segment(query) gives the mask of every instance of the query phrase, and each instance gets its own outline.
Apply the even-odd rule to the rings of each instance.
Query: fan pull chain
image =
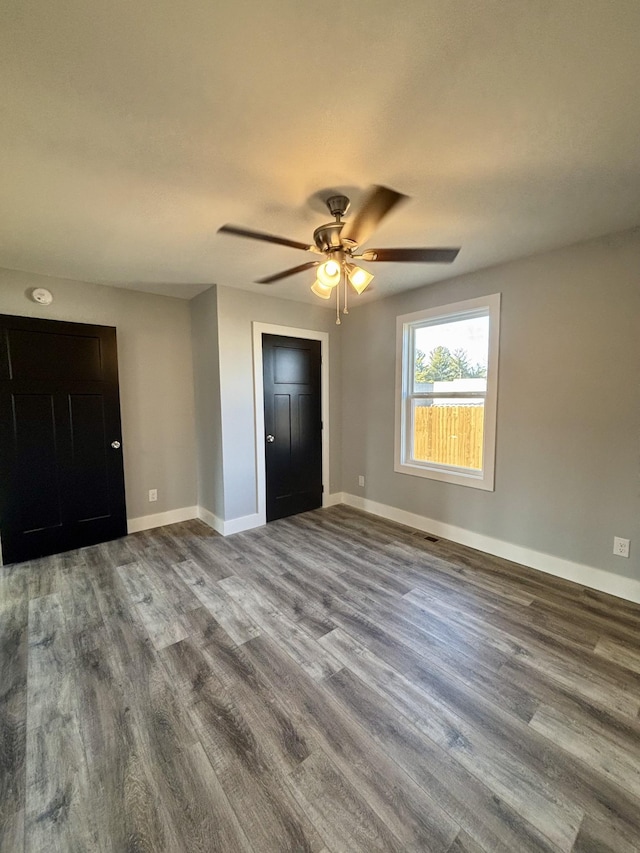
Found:
[[[336,293],[336,325],[341,325],[340,312],[340,288],[339,284],[335,287]]]
[[[349,311],[348,310],[348,283],[346,271],[346,266],[343,266],[344,284],[344,303],[343,314],[348,315]]]

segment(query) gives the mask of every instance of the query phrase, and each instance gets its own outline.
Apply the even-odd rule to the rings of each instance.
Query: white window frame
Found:
[[[397,316],[395,457],[393,469],[397,472],[462,485],[489,491],[494,491],[499,349],[500,293]],[[483,446],[483,469],[479,471],[469,468],[415,460],[411,458],[412,405],[415,399],[433,395],[414,392],[414,338],[417,327],[489,315],[489,340],[487,374],[487,388],[484,397],[485,404]],[[442,396],[451,397],[457,395],[447,391]],[[460,397],[470,397],[474,394],[463,392]]]

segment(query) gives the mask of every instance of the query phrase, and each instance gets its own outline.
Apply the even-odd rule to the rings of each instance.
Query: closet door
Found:
[[[18,562],[121,537],[127,533],[115,328],[0,315],[0,531],[4,563]]]

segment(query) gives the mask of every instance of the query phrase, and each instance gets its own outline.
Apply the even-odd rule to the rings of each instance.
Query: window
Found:
[[[495,431],[496,421],[500,294],[488,296],[397,317],[397,384],[395,470],[399,472],[489,490],[494,488]]]

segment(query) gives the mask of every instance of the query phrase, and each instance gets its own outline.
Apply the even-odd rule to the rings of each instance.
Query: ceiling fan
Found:
[[[340,282],[344,279],[344,302],[343,313],[348,314],[347,297],[348,292],[347,281],[359,295],[367,288],[373,278],[371,273],[352,262],[359,259],[366,262],[453,263],[459,252],[460,248],[410,248],[360,249],[383,219],[400,203],[407,200],[407,196],[384,186],[374,185],[369,190],[359,210],[347,221],[341,221],[350,206],[350,198],[340,194],[330,196],[325,202],[335,221],[321,225],[313,232],[314,243],[310,245],[297,241],[229,224],[219,227],[218,232],[290,247],[318,255],[322,257],[257,280],[261,284],[271,284],[297,273],[317,267],[317,279],[311,287],[313,293],[323,299],[329,299],[336,288],[336,323],[340,324]]]

